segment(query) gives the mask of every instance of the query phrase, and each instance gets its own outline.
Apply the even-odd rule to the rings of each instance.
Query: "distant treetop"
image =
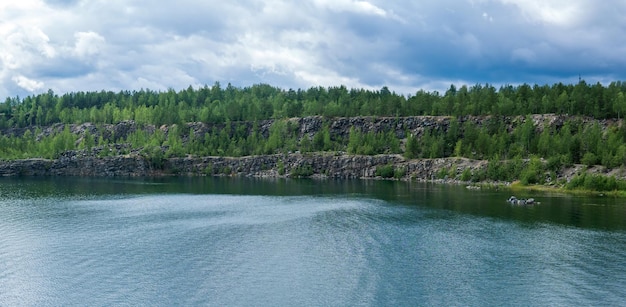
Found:
[[[598,119],[622,118],[626,112],[626,83],[617,80],[604,87],[601,83],[588,84],[582,79],[578,84],[530,85],[507,85],[496,88],[490,84],[457,87],[453,85],[444,93],[419,90],[413,95],[408,96],[397,94],[384,87],[379,90],[349,89],[344,86],[328,87],[312,87],[306,90],[283,89],[266,84],[259,84],[248,87],[239,88],[228,84],[224,89],[218,81],[212,87],[206,86],[195,89],[191,86],[183,90],[153,91],[149,90],[127,91],[74,92],[58,95],[51,90],[46,93],[22,98],[7,98],[0,106],[0,128],[21,127],[59,123],[115,123],[126,120],[133,120],[141,124],[154,124],[158,125],[199,121],[203,122],[252,121],[276,118],[315,116],[336,117],[375,116],[390,116],[447,115],[451,116],[482,115],[510,116],[543,113],[565,114],[587,116]]]

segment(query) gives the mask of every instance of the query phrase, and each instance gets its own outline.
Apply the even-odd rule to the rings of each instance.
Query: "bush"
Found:
[[[285,169],[284,162],[282,161],[278,161],[277,166],[277,170],[279,175],[281,175],[281,176],[285,174]]]
[[[396,168],[394,171],[394,178],[399,179],[403,178],[406,174],[406,168]]]
[[[142,151],[143,155],[149,163],[152,168],[157,169],[163,169],[165,164],[166,159],[162,150],[159,146],[146,146]],[[108,152],[110,150],[106,147],[101,150]]]
[[[304,165],[296,168],[291,171],[290,176],[296,178],[304,178],[309,177],[314,174],[312,167],[309,165]]]
[[[448,170],[445,168],[441,168],[437,173],[436,175],[438,179],[446,179],[446,178],[448,175]]]
[[[520,180],[523,185],[527,185],[540,183],[540,176],[538,172],[536,170],[528,168],[523,171],[522,172],[520,176]]]
[[[462,173],[461,176],[461,181],[470,181],[472,178],[472,173],[470,169],[469,168],[465,168]]]
[[[379,167],[376,168],[375,175],[378,176],[385,178],[392,178],[394,175],[395,170],[394,169],[393,165],[389,164],[390,165],[387,165]]]
[[[522,170],[520,176],[520,180],[523,185],[536,184],[542,184],[544,181],[543,175],[545,171],[544,165],[539,158],[535,157],[531,157],[529,162],[525,169]]]
[[[591,175],[592,174],[583,173],[572,178],[566,186],[567,189],[573,189],[582,188],[587,190],[598,191],[605,191],[626,190],[626,181],[617,179],[613,176]]]
[[[588,152],[584,154],[581,160],[581,163],[586,165],[588,166],[592,166],[597,164],[598,160],[597,156],[594,154],[590,152]]]
[[[475,182],[479,182],[483,181],[487,179],[487,174],[486,170],[482,169],[480,169],[475,172],[472,172],[471,177],[471,181]]]
[[[560,155],[556,156],[553,156],[549,158],[548,158],[546,167],[548,170],[557,171],[563,166],[563,157]]]
[[[508,176],[507,175],[508,171],[507,173],[506,165],[503,165],[498,155],[497,154],[494,158],[489,160],[487,168],[487,178],[489,179],[498,181],[499,180],[506,180]]]
[[[210,163],[205,167],[204,172],[204,174],[207,175],[213,175],[213,165],[214,164]]]

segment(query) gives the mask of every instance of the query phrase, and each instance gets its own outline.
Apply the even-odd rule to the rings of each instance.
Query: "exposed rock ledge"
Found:
[[[130,155],[98,158],[89,156],[65,155],[56,160],[38,159],[30,159],[0,162],[0,176],[58,176],[131,177],[185,175],[216,175],[258,177],[289,177],[295,172],[304,170],[313,177],[324,178],[376,178],[376,167],[392,165],[403,174],[402,178],[411,178],[417,180],[429,180],[436,179],[438,172],[443,169],[452,170],[458,174],[467,168],[474,170],[486,167],[487,162],[458,158],[406,160],[401,155],[379,155],[375,156],[318,154],[278,154],[273,155],[238,157],[195,157],[166,159],[157,165],[153,162],[138,155]]]

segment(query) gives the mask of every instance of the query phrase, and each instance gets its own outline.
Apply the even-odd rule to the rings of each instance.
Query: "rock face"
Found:
[[[117,143],[106,148],[100,147],[94,148],[90,151],[67,151],[56,160],[34,159],[0,162],[0,176],[149,176],[172,175],[229,175],[267,177],[309,176],[335,178],[375,178],[377,167],[393,165],[393,168],[403,171],[397,177],[411,177],[419,179],[431,179],[440,167],[450,167],[449,163],[438,163],[450,159],[405,161],[403,157],[398,155],[352,156],[336,153],[297,154],[297,153],[232,158],[226,157],[210,157],[176,158],[153,161],[142,156],[139,150],[129,150],[127,144],[118,143],[140,128],[150,134],[160,129],[167,136],[172,126],[137,125],[134,121],[124,121],[113,125],[86,123],[68,126],[70,132],[78,136],[78,143],[88,134],[95,138],[104,138]],[[448,129],[450,117],[423,116],[394,118],[379,117],[327,118],[313,116],[302,118],[293,118],[288,120],[298,133],[299,138],[312,137],[326,126],[334,137],[347,139],[353,127],[364,133],[393,131],[399,139],[405,138],[407,132],[418,135],[427,129]],[[230,132],[242,126],[251,134],[255,128],[262,137],[268,138],[274,120],[263,120],[256,122],[222,123],[216,124],[195,122],[186,124],[184,131],[193,131],[194,135],[203,135],[208,132],[221,131],[230,123]],[[0,134],[20,137],[29,131],[38,139],[63,131],[66,125],[56,124],[48,127],[13,128],[0,131]],[[102,150],[109,151],[102,156]]]
[[[190,176],[198,175],[221,176],[274,177],[292,177],[300,175],[308,177],[345,179],[354,178],[375,178],[377,168],[390,166],[400,171],[400,178],[411,178],[415,180],[434,180],[441,169],[459,173],[466,168],[480,169],[486,166],[486,162],[458,158],[407,160],[398,155],[363,156],[359,155],[301,154],[278,154],[276,155],[254,156],[236,158],[228,157],[175,158],[164,160],[160,166],[138,155],[106,157],[101,158],[89,156],[67,155],[55,160],[33,159],[0,162],[0,176],[82,176],[105,177],[133,177],[183,175]]]
[[[392,164],[397,164],[404,161],[401,156],[391,155],[365,156],[356,156],[320,154],[305,155],[299,154],[288,154],[286,155],[277,155],[255,156],[238,158],[216,157],[192,158],[177,158],[168,160],[167,167],[179,174],[186,174],[229,175],[263,177],[278,177],[283,176],[287,177],[306,170],[306,176],[310,176],[334,178],[362,178],[375,177],[376,167]]]
[[[431,180],[444,177],[457,178],[465,170],[478,171],[487,168],[487,162],[458,158],[407,160],[399,155],[378,155],[374,156],[346,155],[342,153],[319,153],[303,154],[295,153],[232,158],[228,157],[193,157],[164,159],[156,161],[148,159],[141,155],[139,149],[132,149],[129,144],[120,143],[129,135],[140,128],[150,135],[160,129],[166,136],[173,126],[139,125],[132,121],[124,121],[113,125],[109,124],[96,125],[89,123],[68,126],[70,132],[76,134],[79,142],[87,133],[95,138],[102,137],[116,143],[108,147],[95,147],[90,151],[68,151],[55,160],[33,159],[0,162],[0,176],[123,176],[127,177],[181,175],[204,175],[274,177],[307,176],[333,178],[375,178],[379,167],[391,168],[395,178],[411,178],[417,180]],[[453,118],[442,116],[327,118],[313,116],[288,120],[300,138],[306,137],[311,138],[327,126],[332,136],[345,140],[349,138],[350,129],[354,128],[364,133],[392,131],[399,139],[405,139],[408,133],[418,136],[431,129],[447,131]],[[195,122],[186,124],[184,131],[193,131],[194,135],[223,130],[228,123],[232,126],[226,131],[234,131],[236,127],[242,128],[249,133],[256,129],[261,136],[268,138],[274,119],[255,122],[224,123],[216,124]],[[56,124],[48,127],[11,128],[0,131],[2,135],[21,136],[28,130],[38,139],[64,130],[64,124]],[[530,116],[536,127],[540,131],[547,126],[561,127],[569,116],[544,114]],[[469,121],[479,125],[485,125],[489,117],[464,116],[458,119],[459,124]],[[509,129],[524,122],[527,118],[519,116],[502,118],[503,122]],[[613,123],[601,120],[600,126],[605,127]],[[187,139],[189,135],[183,135],[183,141]],[[583,118],[583,122],[594,120]]]
[[[0,176],[86,176],[103,177],[124,176],[128,177],[135,176],[146,176],[157,175],[160,173],[153,170],[148,167],[149,163],[140,157],[132,157],[119,156],[103,158],[89,157],[62,158],[54,160],[36,159],[29,159],[4,162],[0,162]]]
[[[424,130],[433,129],[447,131],[452,118],[447,116],[380,117],[350,117],[326,118],[317,116],[298,118],[292,118],[287,120],[296,127],[300,138],[306,135],[310,137],[321,131],[324,126],[328,126],[330,134],[342,138],[347,138],[352,127],[364,133],[393,131],[399,139],[405,138],[407,131],[419,136]],[[165,126],[157,127],[153,125],[139,125],[133,121],[123,121],[116,124],[102,124],[96,125],[91,123],[75,124],[68,125],[70,132],[82,137],[88,132],[95,138],[101,137],[118,140],[124,139],[130,134],[140,129],[150,134],[159,129],[167,135],[171,127]],[[21,137],[27,130],[39,138],[63,131],[65,125],[59,123],[46,127],[11,128],[0,130],[1,135]],[[545,127],[561,127],[565,121],[574,117],[562,115],[540,114],[530,116],[539,132]],[[267,139],[274,120],[261,120],[256,122],[230,122],[230,131],[234,131],[238,125],[243,125],[248,133],[258,128],[258,133]],[[185,124],[184,134],[191,130],[197,136],[213,131],[221,131],[226,127],[227,123],[210,123],[193,122]],[[489,120],[491,116],[465,116],[457,118],[459,124],[469,121],[482,126]],[[525,117],[521,116],[502,118],[504,124],[508,126],[509,130],[525,121]],[[614,122],[607,120],[598,121],[590,118],[581,118],[583,124],[596,122],[604,129]]]

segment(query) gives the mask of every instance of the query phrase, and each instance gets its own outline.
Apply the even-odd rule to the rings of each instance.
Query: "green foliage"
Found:
[[[561,155],[557,155],[559,156],[553,156],[547,159],[546,168],[547,169],[551,171],[557,171],[565,164],[563,163],[564,157]]]
[[[436,176],[439,179],[446,179],[448,177],[449,171],[449,170],[445,168],[442,168],[438,170]]]
[[[306,135],[305,135],[301,138],[300,143],[300,151],[303,152],[308,152],[312,151],[312,144],[310,138]]]
[[[294,178],[304,178],[312,176],[314,173],[312,167],[313,166],[306,164],[308,165],[302,165],[295,168],[290,172],[290,176]]]
[[[497,88],[488,84],[457,88],[452,86],[445,93],[420,91],[408,97],[391,92],[386,86],[378,90],[348,89],[344,86],[323,88],[315,87],[288,91],[265,84],[258,84],[250,87],[238,88],[229,84],[224,88],[217,82],[211,87],[206,85],[198,88],[189,87],[180,91],[170,90],[158,92],[149,90],[110,92],[77,92],[58,95],[51,91],[38,95],[22,98],[8,98],[0,105],[1,123],[25,127],[31,125],[48,125],[55,122],[72,123],[92,122],[97,123],[113,123],[131,119],[140,124],[154,124],[159,125],[200,121],[218,123],[320,115],[328,117],[446,115],[458,116],[475,115],[513,116],[540,113],[548,113],[590,116],[596,118],[622,118],[626,108],[626,84],[617,80],[604,87],[600,83],[590,84],[582,81],[576,84],[533,85],[523,84],[518,86],[506,85]],[[449,137],[454,138],[454,129]]]
[[[544,165],[540,160],[540,159],[536,157],[532,157],[529,162],[527,167],[522,171],[520,175],[520,179],[521,183],[525,185],[534,184],[538,184],[543,183],[545,170]]]
[[[152,167],[163,168],[166,158],[190,155],[201,156],[240,156],[291,152],[332,151],[346,151],[351,154],[403,154],[406,159],[422,158],[461,157],[489,160],[487,169],[473,173],[464,170],[460,177],[467,179],[520,180],[524,183],[543,183],[547,173],[577,163],[613,168],[626,166],[626,125],[618,125],[610,120],[589,122],[581,116],[599,119],[623,119],[626,112],[626,82],[613,82],[605,86],[582,81],[576,84],[502,86],[496,89],[493,85],[452,86],[444,93],[419,91],[409,96],[399,95],[384,87],[379,90],[349,89],[343,86],[335,87],[285,90],[264,83],[242,88],[216,83],[211,86],[162,91],[78,92],[59,95],[52,91],[23,98],[6,98],[0,105],[0,159],[18,159],[35,157],[56,158],[69,150],[84,150],[106,156],[132,151],[139,152],[151,161]],[[448,124],[426,124],[415,130],[393,124],[381,131],[355,126],[350,129],[349,135],[338,134],[329,124],[330,117],[385,116],[392,118],[418,115],[445,115],[449,117],[435,119]],[[287,118],[307,116],[324,116],[322,128],[313,135],[303,135],[298,122]],[[115,124],[126,120],[134,120],[138,128],[128,134],[103,133],[105,124]],[[536,113],[568,114],[558,126],[537,122]],[[73,134],[70,125],[86,123],[94,123],[99,129]],[[399,129],[407,130],[404,141],[395,134]],[[51,127],[45,135],[33,125]],[[201,122],[207,129],[200,129],[189,122]],[[478,120],[467,115],[490,115]],[[393,177],[400,170],[393,170],[388,176]]]
[[[414,159],[419,157],[419,143],[417,139],[413,134],[409,134],[407,138],[406,147],[404,155],[407,159]]]
[[[462,155],[462,149],[463,143],[460,139],[456,141],[453,153],[454,158],[455,157],[461,157]]]
[[[368,155],[400,153],[400,144],[398,139],[392,131],[382,132],[375,133],[371,131],[367,133],[363,133],[352,127],[351,126],[347,148],[347,152],[351,154]]]
[[[86,149],[87,151],[91,151],[91,149],[95,146],[95,142],[94,138],[90,132],[88,131],[86,131],[84,137],[83,137],[79,147],[81,149]]]
[[[285,168],[284,163],[281,159],[279,162],[278,160],[277,166],[278,174],[281,175],[281,176],[285,174]]]
[[[402,167],[399,167],[394,169],[394,178],[399,179],[400,179],[406,176],[406,172],[407,172],[406,168]]]
[[[143,151],[142,149],[142,154],[147,158],[152,168],[161,170],[164,168],[165,164],[165,157],[163,151],[160,146],[149,145],[149,146],[144,147]]]
[[[391,164],[387,164],[389,165],[381,166],[377,167],[375,171],[375,175],[384,178],[390,178],[394,177],[395,171],[394,166]]]
[[[332,142],[329,127],[326,125],[324,125],[321,130],[316,133],[313,138],[312,143],[312,147],[314,151],[329,151],[333,149],[334,147],[334,143]]]
[[[205,167],[204,172],[204,174],[210,176],[214,174],[214,170],[213,165],[214,164],[210,163]]]
[[[488,179],[486,170],[482,169],[480,169],[473,172],[472,171],[472,176],[470,181],[474,182],[478,182],[483,181]]]
[[[583,173],[572,178],[566,185],[566,189],[582,189],[596,191],[613,191],[618,190],[622,191],[626,190],[626,181],[617,179],[613,176],[606,176],[591,174]]]
[[[460,180],[463,181],[470,181],[472,178],[472,173],[471,169],[467,168],[466,168],[462,171]]]
[[[586,152],[583,156],[581,160],[581,163],[586,165],[588,166],[592,166],[596,164],[597,164],[598,159],[596,155],[594,153],[590,152]]]
[[[220,169],[220,173],[223,175],[231,175],[232,173],[232,168],[227,166],[225,166]]]

